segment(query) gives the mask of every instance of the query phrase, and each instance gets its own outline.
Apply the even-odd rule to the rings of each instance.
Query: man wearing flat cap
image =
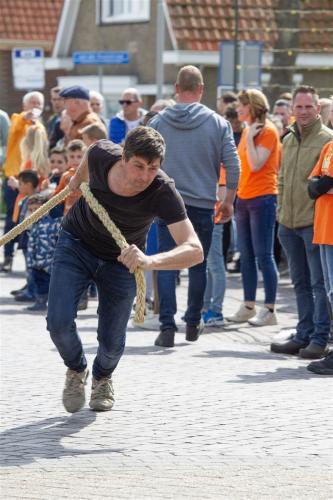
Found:
[[[73,123],[68,134],[69,140],[78,139],[82,139],[81,129],[92,124],[99,124],[103,126],[103,124],[97,115],[92,110],[90,103],[89,90],[84,87],[77,85],[65,88],[60,92],[60,96],[64,98],[66,110]]]

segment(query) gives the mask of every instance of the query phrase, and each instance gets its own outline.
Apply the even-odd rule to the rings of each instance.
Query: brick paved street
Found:
[[[175,349],[164,349],[153,346],[156,332],[129,326],[126,352],[114,376],[116,404],[112,412],[97,414],[86,408],[74,415],[67,414],[60,403],[65,369],[49,338],[42,315],[28,313],[10,297],[9,291],[23,285],[23,261],[19,256],[15,261],[13,274],[1,277],[1,401],[2,409],[1,466],[1,498],[6,499],[151,499],[329,499],[333,498],[332,481],[332,388],[332,378],[317,376],[305,370],[307,363],[295,357],[271,354],[268,347],[271,340],[281,329],[295,326],[295,308],[293,294],[287,278],[280,281],[278,302],[279,326],[259,329],[244,325],[211,330],[200,337],[198,342],[191,344],[184,341],[184,330],[181,321]],[[96,351],[96,301],[91,300],[88,309],[79,314],[78,323],[90,365]],[[225,314],[235,310],[242,298],[239,276],[229,276],[225,305]],[[183,277],[179,289],[179,319],[184,309],[187,278]]]

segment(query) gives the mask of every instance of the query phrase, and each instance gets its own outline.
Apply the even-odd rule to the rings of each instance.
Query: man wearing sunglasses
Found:
[[[128,88],[123,92],[119,102],[121,109],[116,116],[112,117],[110,121],[109,132],[109,139],[113,142],[119,144],[123,143],[128,132],[134,128],[142,124],[142,121],[147,111],[141,108],[143,102],[137,89],[133,88]]]

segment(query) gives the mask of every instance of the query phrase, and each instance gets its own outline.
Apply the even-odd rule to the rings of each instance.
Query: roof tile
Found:
[[[35,40],[46,42],[54,43],[57,31],[64,0],[0,0],[0,39],[13,40],[20,40],[24,41]]]
[[[166,0],[171,21],[174,28],[181,26],[183,30],[175,30],[175,35],[180,48],[191,50],[216,50],[220,41],[232,39],[234,30],[234,0]],[[241,0],[239,11],[239,39],[263,41],[265,49],[273,48],[278,36],[277,15],[275,11],[281,5],[279,0]],[[301,2],[303,11],[299,16],[299,26],[301,30],[300,35],[300,45],[302,49],[333,50],[333,32],[324,31],[333,27],[333,17],[332,0],[312,0]],[[192,22],[194,17],[197,22]],[[213,46],[214,48],[206,49]]]

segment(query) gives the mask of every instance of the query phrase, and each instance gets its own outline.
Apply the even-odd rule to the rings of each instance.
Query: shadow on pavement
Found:
[[[93,455],[101,453],[122,453],[123,449],[108,449],[104,448],[87,450],[83,449],[67,448],[60,443],[62,439],[78,433],[83,429],[93,423],[96,419],[96,413],[87,409],[70,416],[53,417],[30,424],[10,429],[0,434],[1,451],[0,460],[0,466],[4,467],[16,465],[24,465],[32,463],[37,459],[53,459],[68,456]]]
[[[286,356],[273,354],[269,352],[251,351],[241,351],[219,350],[216,351],[206,351],[201,354],[192,355],[195,357],[199,357],[203,358],[214,357],[220,357],[233,358],[267,360],[265,359],[274,360],[284,360]]]
[[[126,346],[125,348],[124,355],[169,355],[175,352],[175,349],[171,348],[165,348],[153,345],[146,346]],[[96,354],[97,350],[97,344],[93,346],[84,347],[84,352],[87,354]],[[190,345],[185,343],[179,343],[176,347],[180,347]],[[56,351],[55,349],[52,350]]]
[[[291,379],[298,380],[307,380],[320,377],[325,378],[325,376],[320,376],[308,371],[305,366],[301,366],[297,368],[279,368],[272,372],[264,372],[258,373],[254,375],[238,375],[238,380],[230,380],[226,382],[231,383],[240,383],[245,384],[278,382]]]

